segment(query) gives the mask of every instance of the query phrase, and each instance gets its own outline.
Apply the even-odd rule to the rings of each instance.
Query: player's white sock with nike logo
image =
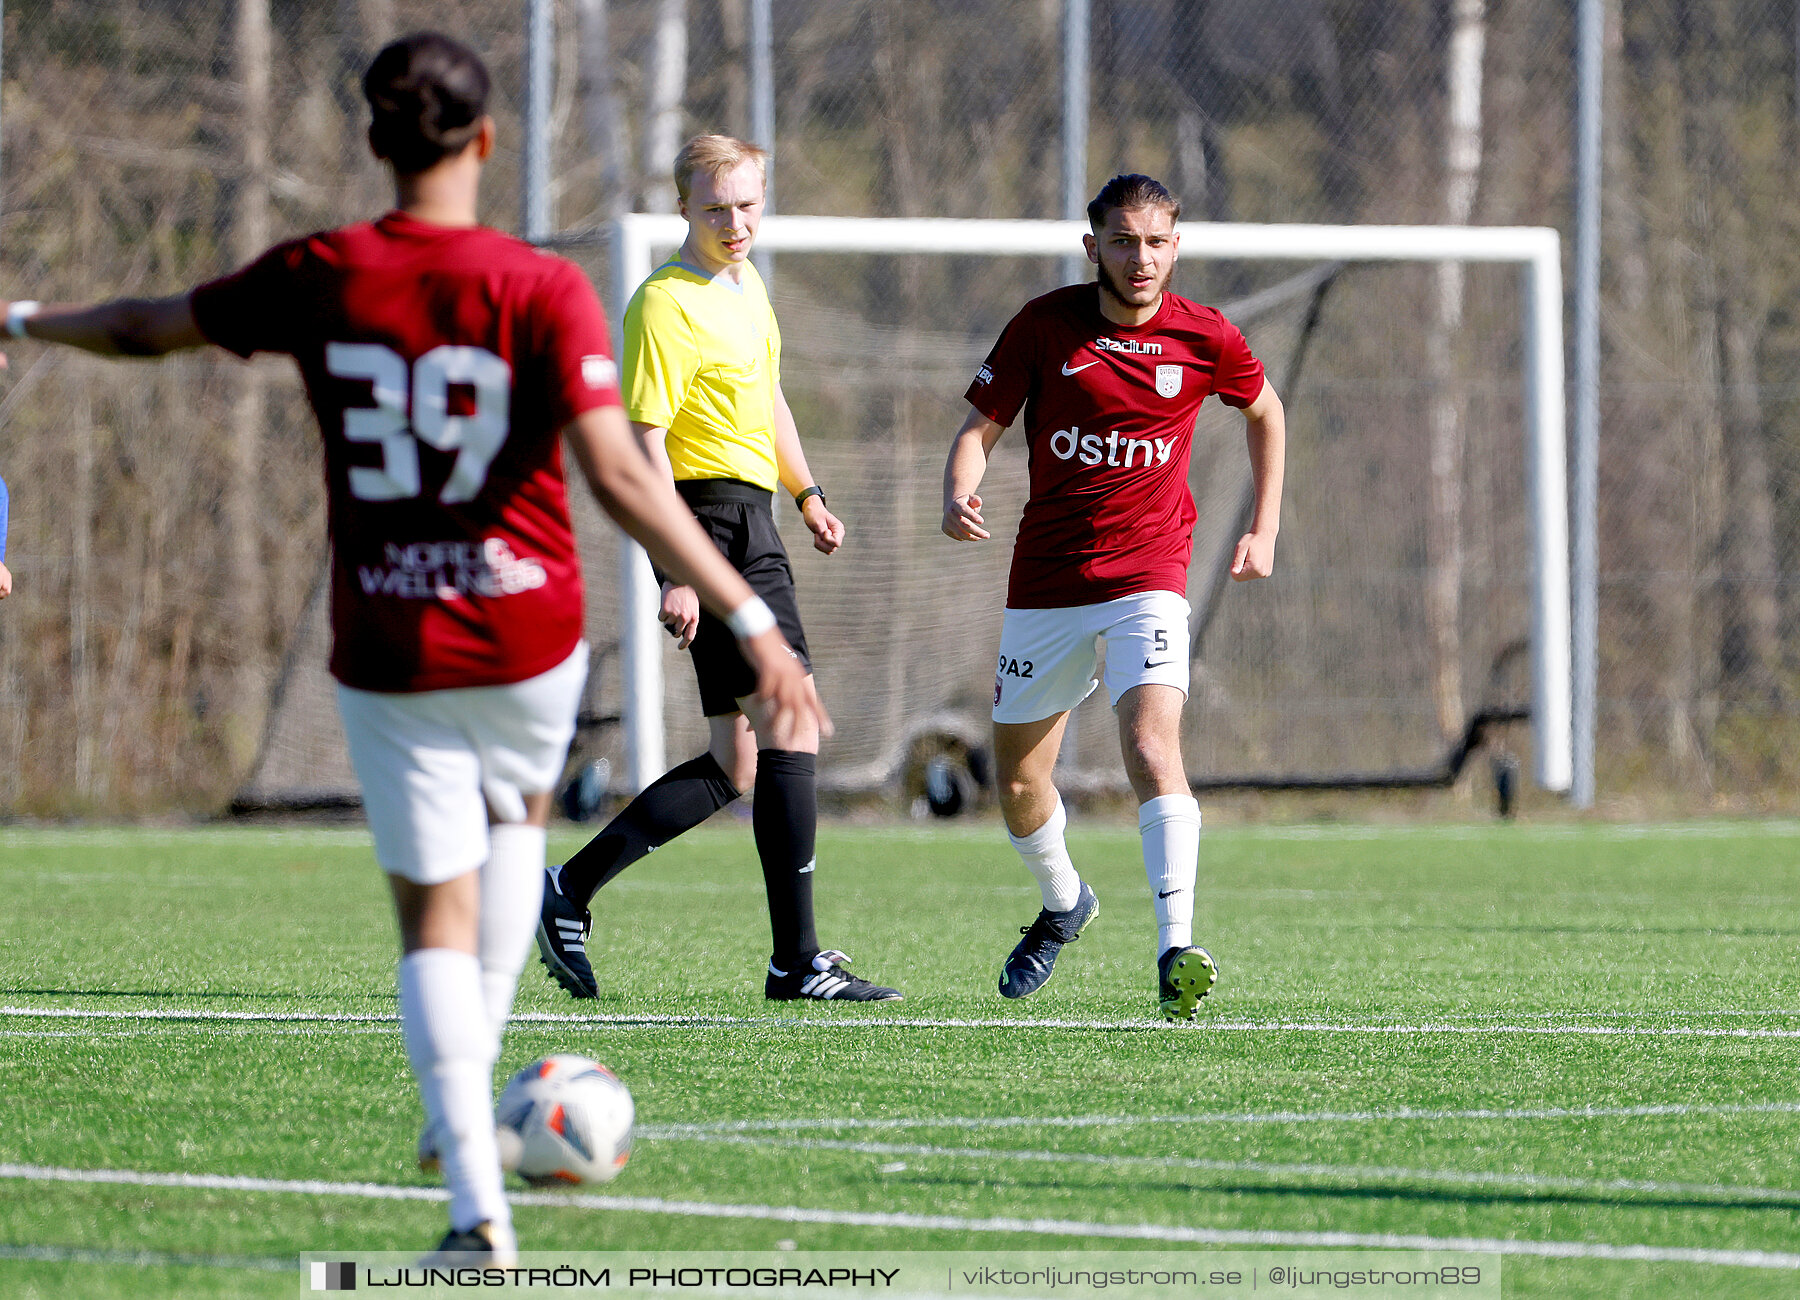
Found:
[[[480,920],[478,941],[483,999],[497,1049],[515,997],[518,980],[535,942],[545,879],[546,829],[522,823],[495,824],[489,828],[490,853],[488,862],[480,869]]]
[[[1157,957],[1172,947],[1186,947],[1192,944],[1192,920],[1202,814],[1192,795],[1162,795],[1140,805],[1139,823],[1146,874],[1152,892],[1158,926]]]
[[[1078,901],[1081,882],[1066,848],[1064,837],[1067,820],[1065,809],[1059,795],[1054,809],[1045,824],[1025,837],[1009,836],[1013,845],[1039,884],[1044,907],[1053,912],[1064,912],[1074,907]]]
[[[482,1001],[481,967],[474,955],[452,949],[427,948],[403,956],[398,967],[399,1001],[405,1047],[420,1088],[426,1114],[440,1136],[439,1161],[450,1195],[451,1227],[464,1232],[485,1221],[490,1224],[497,1248],[514,1249],[509,1206],[505,1196],[493,1115],[493,1072],[496,1042],[480,1012]]]

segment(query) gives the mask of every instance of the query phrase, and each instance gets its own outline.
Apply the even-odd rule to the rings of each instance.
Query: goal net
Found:
[[[1374,248],[1361,227],[1303,245],[1279,241],[1324,227],[1185,227],[1177,291],[1220,306],[1244,331],[1288,406],[1289,468],[1275,578],[1242,586],[1224,580],[1224,565],[1242,525],[1250,478],[1240,413],[1209,401],[1195,427],[1191,485],[1200,512],[1189,591],[1196,645],[1183,744],[1197,784],[1377,784],[1434,769],[1466,720],[1499,704],[1531,712],[1538,783],[1567,786],[1566,544],[1561,541],[1560,360],[1550,375],[1548,354],[1559,348],[1554,253],[1537,232],[1407,231]],[[1080,228],[1053,222],[887,222],[770,217],[760,244],[775,255],[770,287],[783,334],[783,380],[814,472],[849,531],[841,553],[819,557],[792,507],[777,502],[819,682],[837,729],[820,751],[820,786],[845,794],[916,797],[927,760],[944,754],[980,775],[1011,542],[1026,493],[1025,442],[1015,429],[998,443],[981,491],[995,537],[985,544],[954,544],[939,533],[943,462],[971,375],[1007,320],[1026,300],[1059,284]],[[575,487],[594,661],[576,760],[606,759],[617,791],[628,792],[707,743],[690,665],[653,623],[642,590],[629,602],[628,548]],[[309,604],[273,700],[265,745],[235,804],[244,810],[354,803],[355,793],[325,672],[327,603],[320,591]],[[594,276],[611,308],[670,249],[681,228],[672,218],[634,217],[605,231],[557,241]],[[1453,609],[1432,609],[1425,593],[1447,557],[1433,552],[1428,526],[1434,495],[1427,425],[1448,400],[1456,412],[1459,549]],[[1116,725],[1101,693],[1076,712],[1058,779],[1073,790],[1123,788]],[[1466,301],[1448,372],[1429,376],[1403,323],[1431,309],[1435,268],[1421,253],[1452,258],[1466,268]]]

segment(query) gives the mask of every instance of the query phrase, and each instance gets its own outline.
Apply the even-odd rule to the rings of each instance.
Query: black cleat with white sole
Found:
[[[585,942],[591,931],[591,915],[587,909],[578,908],[562,894],[556,872],[547,872],[536,939],[542,961],[549,973],[574,999],[592,999],[598,996],[597,983],[585,950]]]
[[[483,1222],[468,1230],[450,1229],[434,1251],[420,1259],[417,1266],[421,1268],[459,1268],[512,1267],[517,1264],[517,1251],[497,1247],[493,1240],[491,1224]]]
[[[777,1001],[817,1000],[864,1002],[903,1001],[903,994],[898,990],[878,985],[854,975],[843,968],[852,960],[840,950],[825,950],[814,956],[809,969],[790,972],[781,971],[771,961],[765,985],[765,999]]]

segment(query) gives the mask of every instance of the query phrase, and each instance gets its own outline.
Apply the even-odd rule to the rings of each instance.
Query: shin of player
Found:
[[[1238,542],[1229,576],[1240,582],[1269,575],[1278,526],[1285,437],[1282,405],[1241,335],[1220,313],[1167,291],[1179,246],[1179,204],[1160,183],[1139,174],[1110,180],[1088,208],[1091,233],[1083,239],[1097,278],[1033,300],[1012,320],[966,392],[972,411],[953,442],[945,473],[943,531],[954,540],[980,542],[990,537],[978,489],[993,445],[1021,413],[1030,447],[1030,490],[1017,537],[999,650],[994,699],[995,749],[1002,805],[1014,845],[1040,885],[1043,908],[1004,962],[999,992],[1016,999],[1047,983],[1060,952],[1098,913],[1098,900],[1073,869],[1063,838],[1066,815],[1051,778],[1070,712],[1097,686],[1097,642],[1106,642],[1103,677],[1118,719],[1125,769],[1138,799],[1144,866],[1156,914],[1158,1007],[1168,1019],[1191,1019],[1217,976],[1211,956],[1192,941],[1200,820],[1180,754],[1180,724],[1189,675],[1187,580],[1196,510],[1187,485],[1192,431],[1200,402],[1213,393],[1243,411],[1256,493],[1251,529]]]

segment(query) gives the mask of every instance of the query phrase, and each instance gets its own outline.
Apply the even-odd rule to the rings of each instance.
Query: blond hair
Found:
[[[674,160],[673,175],[680,200],[685,203],[689,197],[691,179],[697,173],[703,172],[716,180],[748,159],[754,162],[760,178],[766,185],[767,151],[759,146],[737,138],[719,134],[702,134],[694,137],[685,144]]]

